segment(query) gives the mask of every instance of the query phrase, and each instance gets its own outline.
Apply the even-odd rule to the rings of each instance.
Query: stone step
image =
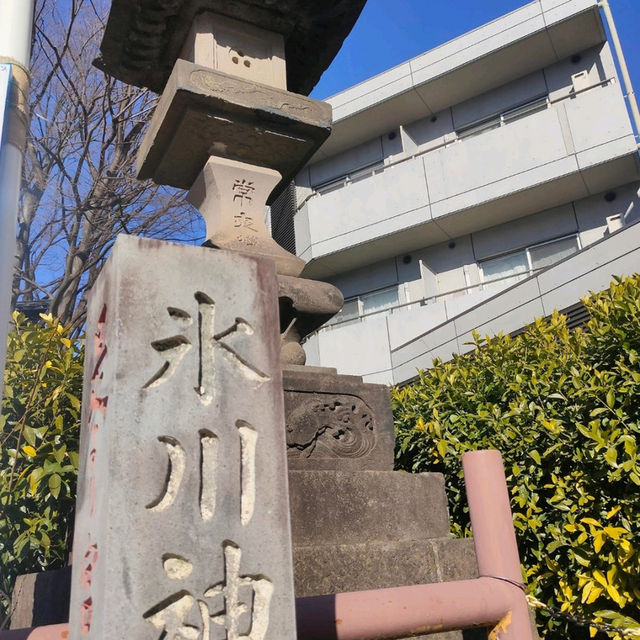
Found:
[[[293,544],[298,545],[321,545],[356,544],[377,541],[425,540],[431,538],[441,538],[449,536],[449,522],[443,475],[435,473],[412,474],[390,471],[289,471],[289,483]]]
[[[472,539],[439,538],[419,541],[398,541],[310,546],[304,545],[294,545],[293,553],[296,597],[301,597],[429,583],[477,578],[477,566]]]
[[[297,598],[318,595],[448,581],[477,578],[477,568],[472,539],[437,538],[423,541],[408,541],[374,542],[366,544],[344,544],[311,546],[293,545],[295,591]],[[415,637],[411,640],[483,640],[487,638],[486,630],[466,630]]]
[[[71,567],[17,576],[12,596],[10,629],[20,629],[34,626],[60,624],[68,621],[69,611],[69,600],[71,580]]]

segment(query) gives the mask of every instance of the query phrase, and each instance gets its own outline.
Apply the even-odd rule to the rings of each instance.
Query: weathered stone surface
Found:
[[[438,540],[434,542],[440,568],[440,581],[454,581],[472,579],[478,577],[477,562],[473,540],[472,538],[458,539],[449,539]]]
[[[376,542],[361,544],[294,545],[294,565],[296,597],[302,597],[439,582],[453,580],[471,579],[478,576],[472,540],[443,539]]]
[[[281,353],[281,358],[283,365],[303,365],[306,361],[306,355],[300,343],[303,338],[322,325],[342,309],[344,299],[339,289],[328,283],[283,275],[278,277],[278,281],[282,346]]]
[[[233,19],[209,12],[197,14],[179,57],[194,63],[229,74],[286,90],[286,67],[284,49],[284,39],[282,35],[257,27],[246,22]]]
[[[296,373],[307,375],[311,374],[320,375],[337,375],[337,369],[332,367],[328,367],[304,365],[287,364],[283,366],[284,375],[290,372],[295,374]],[[361,377],[357,378],[362,381]]]
[[[289,471],[289,480],[293,544],[298,545],[357,544],[369,542],[420,540],[449,536],[449,524],[443,476],[435,473],[409,474],[390,471]]]
[[[162,95],[138,154],[137,163],[139,178],[151,178],[157,183],[187,189],[191,187],[212,154],[276,170],[283,176],[280,185],[284,188],[330,134],[331,107],[325,103],[254,82],[237,78],[182,60],[178,60]],[[277,187],[272,198],[280,192]]]
[[[206,223],[207,245],[275,260],[277,273],[289,276],[298,276],[304,266],[304,261],[287,251],[274,241],[267,230],[264,218],[264,209],[267,198],[281,177],[277,171],[211,155],[188,194],[187,200],[199,209]]]
[[[364,6],[365,0],[245,0],[174,0],[170,2],[158,0],[113,0],[105,33],[101,46],[101,55],[95,65],[126,83],[148,87],[159,93],[163,90],[175,62],[179,55],[196,15],[206,10],[246,22],[284,36],[287,65],[287,82],[289,91],[307,95],[336,55]]]
[[[317,595],[456,580],[477,578],[477,569],[472,539],[456,540],[448,538],[439,538],[430,540],[377,542],[362,544],[345,544],[304,546],[294,545],[294,565],[296,598]],[[478,640],[487,637],[484,630],[464,631],[420,636],[415,640]]]
[[[272,262],[229,253],[130,237],[120,237],[92,292],[87,324],[87,347],[70,620],[70,639],[127,638],[154,640],[165,633],[175,638],[190,624],[208,636],[207,628],[243,634],[251,627],[257,637],[273,640],[294,637],[295,630],[283,408],[280,378],[276,280]]]
[[[60,624],[68,621],[71,577],[71,567],[66,567],[62,569],[22,575],[17,577],[12,596],[10,629],[20,629],[43,625]]]
[[[387,386],[363,383],[360,377],[320,373],[301,367],[283,369],[289,470],[313,469],[322,470],[391,470],[393,466],[394,435],[389,393]]]
[[[342,309],[344,298],[339,289],[329,283],[296,277],[282,276],[278,278],[278,294],[280,299],[287,299],[291,301],[291,316],[284,319],[284,324],[288,326],[291,319],[296,318],[296,328],[300,337],[304,337],[321,326]]]

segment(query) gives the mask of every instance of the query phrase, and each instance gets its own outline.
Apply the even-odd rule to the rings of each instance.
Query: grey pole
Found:
[[[0,141],[0,373],[4,372],[6,353],[6,339],[10,314],[11,284],[15,257],[18,202],[24,149],[28,124],[29,64],[34,6],[35,0],[0,0],[0,87],[0,131],[2,135]],[[0,401],[2,397],[2,387],[0,383]]]
[[[601,0],[598,4],[603,10],[604,14],[611,36],[613,46],[621,72],[622,80],[636,132],[636,136],[640,138],[640,113],[627,65],[612,12],[608,0]]]

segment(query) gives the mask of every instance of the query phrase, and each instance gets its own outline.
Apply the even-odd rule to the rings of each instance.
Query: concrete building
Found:
[[[296,184],[271,207],[274,237],[308,262],[303,276],[331,281],[345,293],[345,307],[329,326],[310,336],[305,345],[309,364],[337,367],[340,372],[362,375],[369,382],[403,383],[431,364],[432,357],[451,358],[451,353],[463,351],[471,330],[511,332],[556,308],[567,308],[590,290],[606,287],[612,275],[637,271],[640,227],[632,224],[640,218],[638,146],[598,5],[594,0],[538,0],[330,98],[335,122],[333,133],[296,180]]]

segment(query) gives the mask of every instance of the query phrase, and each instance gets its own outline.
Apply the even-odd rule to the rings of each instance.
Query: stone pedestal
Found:
[[[306,367],[286,366],[283,372],[283,380],[286,414],[287,448],[289,470],[333,470],[350,471],[371,470],[390,471],[393,467],[394,434],[388,387],[381,385],[363,384],[361,377],[339,375],[332,369],[310,369]]]
[[[246,637],[251,640],[283,640],[295,637],[295,626],[283,408],[280,375],[276,277],[272,262],[230,253],[121,236],[92,291],[87,324],[87,345],[70,619],[70,640],[116,637],[155,640],[159,637],[181,638]]]
[[[287,366],[283,372],[285,402],[295,585],[296,596],[300,597],[474,578],[477,570],[472,540],[452,540],[449,531],[449,519],[443,476],[435,473],[411,474],[393,471],[394,434],[388,386],[363,383],[360,377],[339,375],[332,369]],[[441,640],[455,640],[487,637],[481,632],[454,632],[425,636]]]

